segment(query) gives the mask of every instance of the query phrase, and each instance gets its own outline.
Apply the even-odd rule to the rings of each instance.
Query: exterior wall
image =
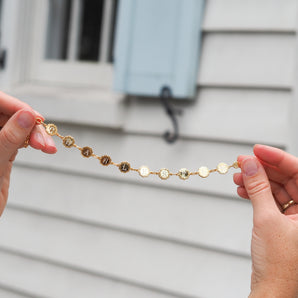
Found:
[[[47,156],[29,149],[21,151],[14,169],[9,204],[1,220],[0,233],[0,297],[141,297],[159,298],[172,297],[245,297],[249,294],[250,276],[250,242],[252,215],[250,204],[237,198],[231,172],[224,176],[213,174],[206,180],[192,176],[187,182],[172,178],[162,182],[156,177],[141,179],[134,173],[122,174],[114,168],[103,168],[93,160],[84,160],[76,150],[66,149],[58,142],[58,153],[54,156]],[[294,0],[249,0],[207,0],[200,73],[198,77],[198,96],[194,102],[176,102],[185,112],[179,119],[181,139],[172,146],[165,144],[161,136],[171,125],[164,113],[158,100],[133,98],[126,100],[112,94],[102,96],[100,102],[95,103],[98,92],[73,91],[63,87],[51,88],[34,84],[12,88],[10,92],[29,102],[49,120],[57,122],[62,134],[71,134],[79,145],[91,145],[97,154],[109,153],[115,161],[128,160],[136,167],[146,164],[152,169],[167,167],[175,170],[184,167],[194,170],[203,165],[213,168],[221,161],[232,163],[239,154],[250,154],[254,143],[265,143],[291,150],[292,140],[289,130],[293,103],[296,27],[296,4]]]

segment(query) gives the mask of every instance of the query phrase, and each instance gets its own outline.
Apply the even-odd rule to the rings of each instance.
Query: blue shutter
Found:
[[[115,58],[114,89],[123,93],[130,94],[148,96],[159,96],[161,92],[162,87],[166,86],[170,87],[174,97],[181,98],[191,98],[195,95],[200,52],[201,34],[201,26],[205,0],[120,0],[117,20],[116,39],[114,56]]]

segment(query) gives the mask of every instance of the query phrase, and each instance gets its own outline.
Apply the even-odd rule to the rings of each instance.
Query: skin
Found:
[[[0,91],[0,129],[1,127],[0,136],[0,216],[1,216],[5,207],[7,202],[11,171],[14,161],[19,149],[22,148],[27,136],[31,134],[29,145],[35,149],[40,150],[46,153],[51,154],[56,153],[57,150],[54,142],[51,137],[47,135],[43,127],[36,125],[36,117],[40,117],[43,121],[44,119],[39,113],[35,111],[28,105],[15,98]]]
[[[252,260],[251,297],[298,297],[298,205],[294,205],[290,207],[283,213],[282,206],[291,200],[293,200],[298,203],[298,158],[295,157],[279,149],[262,145],[255,145],[254,150],[255,156],[239,156],[238,161],[241,167],[241,173],[234,174],[234,181],[238,186],[237,192],[240,197],[251,200],[253,208],[253,227],[251,247]]]

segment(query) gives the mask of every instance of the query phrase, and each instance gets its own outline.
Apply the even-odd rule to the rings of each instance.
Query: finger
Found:
[[[267,166],[264,166],[264,168],[270,181],[283,185],[284,187],[288,193],[292,198],[294,200],[298,203],[298,180],[291,176],[288,176],[280,172],[279,169],[275,169]]]
[[[286,152],[277,148],[272,147],[263,145],[255,145],[254,148],[254,154],[263,162],[270,166],[278,168],[282,173],[284,173],[289,176],[292,176],[298,173],[298,158],[293,156]]]
[[[288,192],[283,185],[280,184],[269,180],[271,188],[273,194],[277,204],[279,208],[280,207],[284,204],[292,200],[292,196],[290,196]],[[234,180],[235,184],[239,185],[239,189],[240,191],[238,194],[243,198],[247,199],[248,195],[246,191],[244,186],[243,177],[241,173],[235,173],[234,176]],[[296,191],[298,194],[298,189]]]
[[[233,175],[233,179],[235,184],[240,186],[244,186],[243,177],[242,178],[242,173],[236,173]]]
[[[281,211],[282,211],[282,205],[292,200],[292,199],[289,194],[284,187],[284,186],[272,181],[270,183],[272,192],[275,199],[276,203]]]
[[[57,152],[57,149],[55,143],[51,137],[46,133],[43,127],[39,126],[35,126],[35,127],[32,132],[30,138],[30,142],[29,142],[32,147],[36,149],[41,150],[46,153],[52,154]]]
[[[281,169],[275,168],[274,168],[265,164],[264,164],[262,160],[260,160],[264,168],[269,179],[278,183],[282,184],[286,184],[289,179],[291,179],[291,176],[287,175],[289,174],[283,173],[279,170]]]
[[[292,215],[292,218],[297,219],[298,213],[298,205],[293,205],[291,206],[287,209],[284,211],[285,216],[286,215]]]
[[[13,115],[15,113],[20,110],[25,109],[31,110],[31,108],[27,103],[23,102],[16,98],[5,93],[0,91],[0,100],[1,112],[7,116],[9,117]],[[41,118],[43,122],[45,119],[38,111],[34,111],[37,117]],[[2,125],[0,125],[0,126],[4,126]]]
[[[0,127],[3,127],[9,119],[10,117],[2,113],[0,113]]]
[[[5,207],[7,203],[9,186],[10,182],[10,177],[12,166],[12,162],[8,162],[5,166],[4,173],[5,173],[4,175],[0,177],[0,191],[1,189],[0,198],[0,216],[1,216]]]
[[[18,149],[17,151],[15,151],[12,155],[9,160],[9,162],[13,162],[15,159],[18,153]]]
[[[262,165],[257,158],[253,157],[248,157],[242,161],[241,166],[243,177],[244,185],[248,195],[252,203],[255,217],[259,217],[265,214],[265,212],[277,212],[278,210],[273,196],[271,190],[271,186],[265,171]]]
[[[45,121],[45,119],[38,111],[34,110],[35,113],[37,117],[41,119],[43,121]]]
[[[11,96],[0,91],[0,100],[1,112],[9,116],[13,115],[15,113],[20,110],[25,109],[31,110],[30,106],[27,104]]]
[[[29,144],[35,149],[39,150],[43,150],[45,147],[45,138],[40,127],[39,126],[35,126],[32,131],[30,137]]]
[[[274,196],[275,197],[277,202],[281,205],[282,205],[288,202],[292,199],[286,190],[283,185],[280,184],[273,181],[270,182],[272,192]]]
[[[243,160],[251,156],[249,155],[239,155],[237,158],[238,163],[240,166],[241,168],[241,164]]]
[[[249,197],[245,188],[243,187],[238,187],[237,190],[238,195],[242,198],[245,199],[249,199]]]
[[[52,137],[48,135],[46,135],[46,147],[42,150],[44,153],[53,154],[57,152],[56,144],[55,143]]]
[[[35,113],[31,110],[21,110],[13,115],[6,124],[0,131],[0,164],[8,162],[11,157],[16,150],[21,147],[24,142],[26,138],[30,133],[35,124]]]

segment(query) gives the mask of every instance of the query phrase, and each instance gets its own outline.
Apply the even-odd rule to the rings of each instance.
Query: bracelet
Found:
[[[113,162],[109,155],[105,155],[99,156],[93,153],[93,149],[87,146],[83,147],[78,146],[75,142],[75,140],[71,135],[63,136],[58,133],[58,129],[56,125],[51,123],[47,125],[41,118],[37,118],[36,125],[43,125],[48,135],[53,136],[57,136],[62,140],[63,144],[66,148],[70,148],[74,147],[78,149],[81,153],[83,157],[88,158],[92,157],[98,160],[102,166],[107,166],[112,165],[117,167],[122,173],[126,173],[130,171],[138,172],[139,175],[144,178],[150,175],[155,175],[159,176],[162,180],[166,180],[172,176],[177,176],[183,180],[187,180],[191,176],[199,176],[202,178],[207,178],[210,173],[217,172],[221,174],[226,174],[230,168],[239,168],[239,164],[236,160],[231,166],[223,162],[219,163],[215,169],[210,169],[205,166],[200,167],[198,171],[192,172],[185,168],[181,168],[177,173],[173,173],[169,170],[165,168],[162,168],[158,171],[152,171],[146,166],[142,166],[137,169],[132,167],[129,162],[125,161],[118,163]],[[24,147],[28,147],[30,138],[30,134],[25,141]]]

